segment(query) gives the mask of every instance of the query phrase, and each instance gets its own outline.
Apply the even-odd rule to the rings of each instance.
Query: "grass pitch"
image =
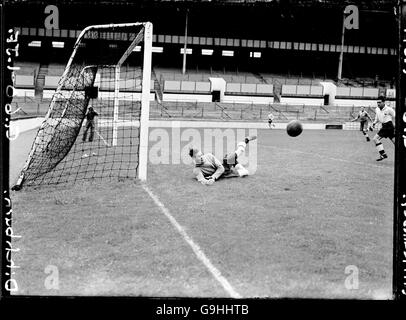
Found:
[[[383,141],[390,159],[376,163],[377,152],[372,142],[366,142],[359,131],[323,130],[305,130],[298,138],[291,138],[282,130],[258,130],[257,151],[258,168],[255,174],[249,177],[220,180],[210,187],[201,185],[192,178],[191,167],[184,164],[149,165],[147,185],[214,265],[242,297],[284,297],[386,299],[391,298],[394,147],[391,142]],[[228,294],[196,256],[187,243],[137,181],[82,182],[74,186],[62,186],[25,189],[12,193],[14,232],[21,236],[13,245],[21,250],[13,254],[13,259],[20,267],[14,276],[19,286],[18,294],[49,295],[108,295],[202,297],[228,297]],[[22,133],[11,145],[11,181],[17,176],[31,145],[34,132]],[[56,266],[58,281],[54,288],[49,288],[49,266]],[[358,286],[349,288],[350,276],[358,276]],[[348,266],[356,267],[357,275],[348,272]]]

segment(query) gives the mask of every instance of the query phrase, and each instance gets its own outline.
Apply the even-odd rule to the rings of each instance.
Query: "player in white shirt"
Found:
[[[378,105],[375,112],[376,112],[375,119],[372,125],[373,128],[377,123],[381,123],[382,127],[374,137],[373,140],[380,155],[380,156],[376,161],[380,161],[388,157],[384,149],[383,145],[381,141],[384,138],[389,138],[395,144],[395,129],[394,125],[395,117],[395,112],[393,109],[386,105],[385,101],[385,97],[380,96],[377,103]]]
[[[198,149],[192,146],[189,150],[189,155],[193,159],[194,165],[193,173],[199,182],[205,185],[211,185],[220,178],[237,177],[244,177],[250,174],[238,161],[238,157],[244,153],[248,142],[256,139],[256,136],[245,137],[245,141],[238,143],[236,151],[225,155],[222,162],[216,158],[213,154],[209,153],[204,154]]]
[[[269,128],[275,127],[275,124],[273,124],[274,116],[272,113],[269,113],[268,116],[268,122]]]

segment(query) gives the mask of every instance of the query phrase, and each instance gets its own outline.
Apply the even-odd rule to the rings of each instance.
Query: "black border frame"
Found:
[[[406,72],[402,72],[406,69],[406,0],[397,0],[396,11],[398,42],[398,62],[396,90],[396,123],[395,164],[394,204],[393,239],[393,300],[406,300],[406,179],[406,130]],[[62,297],[54,298],[20,296],[16,297],[11,296],[9,291],[5,289],[5,282],[10,279],[10,269],[7,265],[7,253],[5,249],[5,243],[11,239],[6,234],[5,216],[10,210],[5,199],[9,197],[9,141],[7,137],[6,123],[10,123],[10,117],[5,111],[6,95],[5,82],[7,73],[5,52],[6,44],[6,0],[1,0],[0,5],[0,44],[0,85],[1,89],[0,100],[0,135],[0,148],[1,152],[0,163],[0,176],[2,183],[2,213],[0,222],[1,236],[1,272],[0,277],[1,283],[0,300],[14,301],[32,299],[41,302],[63,302],[67,300],[79,302],[105,302],[106,298],[82,297],[66,299]],[[163,300],[154,298],[123,298],[107,298],[110,302],[126,305],[130,302],[140,302],[148,309],[165,302]],[[237,304],[252,304],[262,309],[265,305],[266,300],[262,299],[254,300],[244,300],[238,300]],[[206,300],[196,299],[184,299],[182,303],[195,305],[207,302]],[[285,307],[295,299],[280,299],[275,302],[280,306]],[[235,303],[235,300],[221,299],[217,300],[209,299],[208,303]],[[313,306],[318,300],[308,299],[299,303],[308,302]],[[168,303],[177,303],[179,299],[167,298]],[[364,301],[355,303],[364,305]],[[8,217],[12,218],[11,212]]]
[[[1,72],[0,77],[1,90],[0,97],[0,135],[1,133],[0,144],[1,155],[0,162],[0,175],[2,183],[1,191],[2,197],[1,201],[2,213],[0,222],[1,232],[1,271],[0,275],[1,283],[1,297],[5,297],[9,296],[9,292],[6,289],[6,283],[11,277],[11,270],[7,262],[7,252],[5,249],[6,243],[12,239],[6,235],[7,224],[6,226],[6,214],[11,208],[6,200],[9,196],[9,179],[8,175],[9,171],[9,142],[6,135],[7,133],[6,127],[10,122],[10,118],[5,111],[5,106],[7,102],[6,93],[6,87],[5,82],[8,71],[6,67],[6,56],[5,52],[6,48],[6,39],[5,4],[5,0],[2,0],[0,4],[0,39],[1,43],[0,62],[0,68]]]
[[[406,131],[406,45],[406,0],[398,0],[397,7],[398,45],[398,61],[396,95],[396,121],[395,162],[394,219],[393,223],[394,227],[393,252],[393,291],[394,299],[406,301],[406,212],[405,208],[406,202],[406,167],[405,163],[406,157],[406,138],[404,134]]]

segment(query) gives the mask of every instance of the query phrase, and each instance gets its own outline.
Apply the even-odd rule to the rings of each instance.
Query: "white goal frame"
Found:
[[[151,81],[152,51],[153,26],[151,22],[136,22],[134,23],[111,24],[99,25],[92,25],[83,29],[76,40],[73,51],[69,59],[58,85],[57,91],[62,89],[64,82],[69,73],[70,68],[72,64],[82,39],[88,31],[94,31],[103,30],[111,28],[123,28],[128,27],[143,26],[143,70],[142,81],[141,104],[141,111],[139,123],[140,139],[139,144],[138,177],[141,181],[145,181],[147,177],[148,149],[149,127],[150,93]],[[113,148],[117,143],[118,116],[119,100],[120,70],[121,66],[133,51],[137,43],[137,37],[136,37],[116,64],[109,67],[115,67],[114,107],[113,114]],[[15,190],[20,190],[25,179],[25,172],[32,160],[34,152],[32,147],[28,158],[16,183]],[[55,103],[51,103],[42,126],[49,119]]]
[[[150,91],[152,60],[152,49],[153,27],[151,22],[139,22],[135,23],[114,24],[102,25],[97,25],[89,26],[82,31],[77,40],[71,57],[65,70],[68,71],[73,60],[79,44],[85,33],[91,30],[126,27],[144,26],[143,37],[144,46],[143,51],[143,68],[141,100],[141,111],[139,127],[140,129],[139,155],[138,178],[142,181],[146,181],[147,177],[148,150],[149,130]],[[127,49],[116,65],[112,65],[115,69],[114,94],[113,125],[113,134],[112,145],[113,147],[117,145],[117,137],[119,121],[118,117],[119,111],[120,70],[122,65],[133,51],[137,44],[137,39],[136,37]]]
[[[141,112],[139,125],[140,131],[139,154],[138,177],[141,181],[146,181],[147,177],[148,150],[149,130],[150,93],[151,74],[152,64],[152,49],[153,27],[152,22],[137,22],[135,23],[112,24],[100,25],[95,25],[89,26],[82,30],[75,44],[73,52],[62,76],[62,80],[66,76],[72,63],[81,40],[88,31],[104,29],[125,27],[144,26],[144,32],[143,64],[142,88],[141,97]],[[119,122],[118,118],[119,110],[120,71],[121,66],[136,47],[137,43],[137,38],[132,41],[129,47],[117,63],[117,64],[110,66],[115,68],[114,97],[113,122],[113,138],[112,145],[113,147],[117,145],[117,135]]]

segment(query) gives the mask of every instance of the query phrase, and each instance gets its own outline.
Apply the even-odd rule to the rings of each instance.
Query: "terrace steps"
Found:
[[[48,65],[46,64],[41,64],[39,68],[39,70],[37,76],[35,80],[35,97],[38,98],[42,98],[44,88],[45,84],[45,77],[48,73]]]

